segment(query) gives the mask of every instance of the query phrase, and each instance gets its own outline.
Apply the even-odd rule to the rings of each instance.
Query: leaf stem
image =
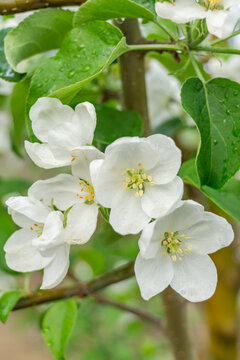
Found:
[[[236,49],[226,48],[217,47],[209,46],[199,46],[190,50],[197,53],[200,52],[207,52],[216,53],[229,54],[233,54],[240,55],[240,50]]]
[[[234,32],[227,37],[220,39],[218,39],[209,43],[211,44],[209,45],[213,46],[217,45],[230,39],[233,37],[234,37],[240,34],[240,30],[238,30]]]
[[[154,22],[157,26],[163,30],[170,38],[171,39],[176,42],[178,41],[178,39],[175,34],[171,31],[162,23],[160,23],[158,16]]]
[[[179,51],[183,51],[185,50],[183,46],[166,43],[167,44],[142,44],[132,45],[128,45],[128,51],[135,51],[144,50],[148,51],[153,50],[160,50]]]

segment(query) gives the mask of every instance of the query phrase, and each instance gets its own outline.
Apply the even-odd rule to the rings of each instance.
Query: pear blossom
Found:
[[[171,1],[160,1],[156,2],[156,12],[160,17],[172,20],[173,22],[182,24],[197,19],[206,19],[207,26],[210,33],[220,38],[228,37],[233,31],[240,16],[240,10],[238,6],[240,0],[173,0]]]
[[[147,223],[153,218],[164,216],[175,207],[177,202],[181,199],[183,191],[183,184],[181,179],[176,176],[181,163],[181,152],[176,146],[173,140],[164,135],[156,134],[146,138],[130,137],[120,138],[107,147],[105,151],[105,158],[92,161],[90,165],[90,171],[94,188],[98,202],[103,206],[111,209],[109,221],[114,230],[122,234],[135,234],[142,230]]]
[[[32,160],[40,167],[47,169],[70,165],[72,160],[72,150],[92,143],[94,131],[96,126],[96,115],[94,106],[87,102],[78,104],[74,111],[69,105],[63,105],[57,98],[40,98],[32,107],[29,115],[32,122],[32,128],[35,135],[42,143],[25,141],[25,149]]]
[[[234,235],[231,225],[223,218],[210,212],[204,212],[204,207],[194,201],[188,200],[183,202],[170,214],[156,220],[145,227],[139,240],[140,253],[137,257],[135,265],[135,272],[137,281],[143,298],[147,300],[161,292],[169,285],[178,293],[188,300],[194,302],[203,301],[212,296],[215,290],[217,282],[217,272],[214,263],[208,255],[232,243]]]
[[[29,195],[39,200],[43,203],[48,206],[52,204],[62,211],[67,211],[67,226],[68,238],[71,238],[71,243],[80,244],[86,243],[90,238],[96,229],[98,213],[98,206],[96,202],[95,194],[90,175],[89,169],[89,165],[92,160],[101,159],[105,156],[99,150],[91,146],[86,146],[85,149],[75,150],[72,165],[72,169],[73,175],[65,174],[60,174],[47,180],[40,180],[34,183],[30,188],[28,192]]]

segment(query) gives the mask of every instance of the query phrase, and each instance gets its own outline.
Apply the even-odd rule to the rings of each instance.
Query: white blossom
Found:
[[[142,297],[147,300],[161,292],[169,285],[177,292],[188,300],[194,302],[202,301],[207,299],[212,296],[215,290],[217,282],[217,272],[214,264],[208,255],[207,255],[227,246],[233,241],[234,235],[231,225],[223,218],[212,213],[204,212],[204,208],[199,204],[193,201],[185,201],[170,214],[155,221],[149,224],[145,227],[139,240],[139,244],[140,252],[136,260],[135,267],[136,278],[140,288]]]
[[[157,134],[144,138],[133,137],[131,138],[126,137],[117,140],[107,147],[105,153],[105,159],[92,161],[90,165],[91,175],[98,202],[106,208],[111,208],[110,217],[109,221],[114,230],[122,234],[134,234],[139,232],[151,219],[165,215],[173,209],[177,202],[181,199],[183,191],[183,184],[181,179],[176,176],[181,163],[181,153],[172,140],[164,135]]]
[[[32,107],[29,115],[32,122],[32,129],[37,138],[42,142],[41,144],[37,142],[33,143],[25,140],[25,147],[28,154],[33,161],[40,167],[48,169],[70,165],[72,160],[72,151],[76,148],[80,149],[82,146],[89,145],[92,143],[94,131],[96,126],[96,115],[94,106],[87,102],[78,104],[74,111],[69,105],[63,105],[57,98],[40,98]]]
[[[156,4],[156,11],[158,15],[163,18],[169,19],[176,23],[186,23],[198,19],[206,19],[207,26],[210,33],[220,38],[226,37],[232,33],[240,16],[240,10],[238,6],[239,0],[175,0],[171,1],[158,1]]]

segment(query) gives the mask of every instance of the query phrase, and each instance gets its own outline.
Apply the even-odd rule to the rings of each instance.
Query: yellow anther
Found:
[[[166,257],[167,256],[166,252],[162,252],[162,256]]]
[[[142,163],[138,163],[138,166],[141,167],[142,167]]]
[[[136,192],[135,195],[137,197],[139,197],[139,192]]]
[[[143,190],[140,190],[139,192],[139,196],[142,197],[143,195]]]
[[[165,232],[164,234],[164,238],[161,242],[162,247],[166,248],[166,253],[164,250],[161,254],[165,253],[170,255],[173,262],[177,261],[182,262],[183,260],[182,254],[188,254],[190,253],[192,249],[192,245],[190,245],[186,246],[184,241],[189,239],[183,235],[185,234],[181,234],[177,231],[173,232]]]
[[[179,262],[182,262],[183,258],[182,260],[182,257],[179,257]]]
[[[175,261],[176,263],[177,257],[176,255],[172,255],[171,257],[174,263]]]

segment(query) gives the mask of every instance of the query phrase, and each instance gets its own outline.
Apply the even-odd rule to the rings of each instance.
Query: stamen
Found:
[[[152,181],[152,176],[150,176],[145,173],[145,169],[142,165],[142,163],[138,163],[138,167],[139,167],[137,170],[133,169],[126,169],[121,175],[125,177],[125,181],[123,183],[123,187],[126,191],[127,190],[135,189],[135,196],[138,197],[142,197],[145,191],[145,187],[147,184],[154,185],[156,184]]]
[[[93,201],[95,196],[94,190],[92,184],[88,181],[80,180],[77,184],[81,186],[80,192],[84,192],[86,194],[82,194],[85,196],[80,196],[79,193],[76,193],[76,197],[80,198],[78,199],[83,199],[87,202],[89,202],[89,203]]]
[[[184,234],[179,234],[178,230],[175,232],[165,232],[164,234],[164,238],[161,243],[162,247],[163,247],[167,250],[166,251],[162,251],[162,256],[166,256],[168,254],[170,255],[173,262],[177,261],[182,262],[183,260],[183,255],[185,254],[189,254],[192,250],[192,245],[188,245],[188,246],[185,245],[185,241],[189,240],[190,238],[185,236]]]

